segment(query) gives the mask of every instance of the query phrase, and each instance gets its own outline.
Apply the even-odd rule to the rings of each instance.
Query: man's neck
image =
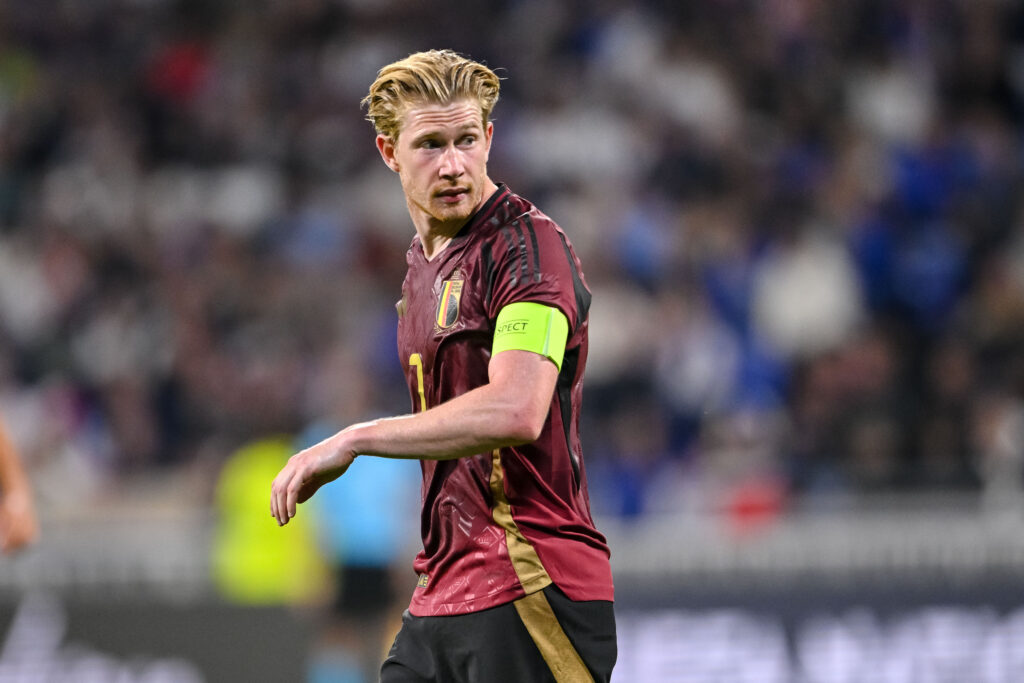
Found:
[[[446,248],[449,243],[465,224],[465,219],[457,224],[439,223],[434,223],[427,220],[424,227],[416,226],[416,231],[420,241],[424,254],[429,261]]]

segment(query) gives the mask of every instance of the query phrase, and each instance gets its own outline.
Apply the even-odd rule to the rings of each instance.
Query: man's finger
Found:
[[[272,489],[271,502],[272,512],[279,526],[284,525],[287,521],[284,503],[284,491],[290,478],[289,466],[286,466],[278,475],[274,482]]]
[[[280,525],[280,521],[277,512],[277,493],[281,472],[275,478],[271,486],[270,505],[271,514]]]
[[[296,512],[298,493],[298,487],[296,484],[297,478],[292,480],[287,488],[286,505],[287,519],[291,519],[295,516]]]
[[[279,485],[276,498],[278,523],[282,526],[288,523],[288,518],[286,506],[286,492],[289,479],[287,478]]]

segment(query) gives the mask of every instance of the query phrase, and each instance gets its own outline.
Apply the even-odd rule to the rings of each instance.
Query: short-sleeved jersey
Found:
[[[569,321],[569,336],[551,407],[540,437],[534,443],[448,460],[422,460],[422,549],[413,563],[419,578],[409,609],[416,616],[470,613],[512,601],[554,583],[572,600],[613,600],[608,545],[592,521],[578,429],[584,367],[587,353],[589,293],[580,264],[567,237],[551,219],[502,184],[439,255],[428,262],[417,237],[407,255],[408,268],[399,305],[398,348],[411,393],[414,411],[422,411],[487,383],[496,318],[503,307],[516,302],[534,302],[558,308]]]

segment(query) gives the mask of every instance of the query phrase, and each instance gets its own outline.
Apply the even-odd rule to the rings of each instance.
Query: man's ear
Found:
[[[395,144],[391,137],[379,134],[376,136],[376,145],[381,156],[387,166],[394,172],[399,172],[399,166],[395,154]]]

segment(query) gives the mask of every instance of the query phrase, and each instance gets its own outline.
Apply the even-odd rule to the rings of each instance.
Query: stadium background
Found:
[[[1024,219],[1023,208],[1024,6],[1010,0],[716,0],[712,2],[313,0],[222,1],[180,0],[8,0],[0,5],[0,408],[30,468],[42,518],[42,541],[20,557],[0,559],[0,681],[304,681],[338,556],[317,524],[279,530],[262,514],[270,482],[245,457],[272,463],[302,434],[332,420],[405,411],[408,405],[394,349],[394,309],[411,231],[397,183],[378,158],[357,103],[380,65],[416,50],[446,46],[506,70],[490,171],[559,220],[575,243],[594,293],[584,435],[593,506],[611,541],[619,600],[621,682],[1016,681],[1024,679]]]

